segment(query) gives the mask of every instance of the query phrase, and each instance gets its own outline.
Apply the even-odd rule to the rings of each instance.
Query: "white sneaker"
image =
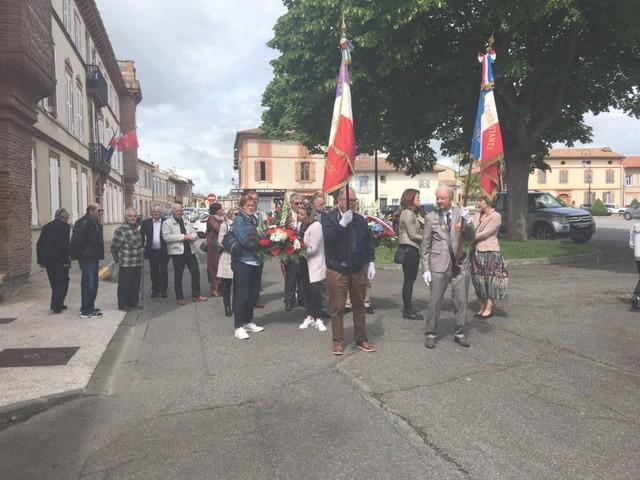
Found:
[[[311,316],[307,316],[304,320],[299,326],[300,329],[305,329],[309,327],[310,326],[314,325],[315,319]]]
[[[234,335],[236,339],[246,339],[250,338],[245,328],[241,327],[240,328],[236,328],[235,331]]]
[[[322,332],[326,332],[327,330],[327,329],[322,320],[323,319],[317,318],[319,319],[315,319],[314,326],[318,331]]]
[[[261,332],[265,329],[262,327],[257,325],[253,322],[250,323],[246,324],[243,326],[245,331],[254,333]]]

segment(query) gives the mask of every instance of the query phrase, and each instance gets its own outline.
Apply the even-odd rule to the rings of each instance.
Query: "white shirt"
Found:
[[[162,222],[160,219],[156,220],[154,218],[153,223],[153,232],[152,245],[152,249],[157,250],[161,249],[161,242],[160,238],[161,232],[161,226]]]

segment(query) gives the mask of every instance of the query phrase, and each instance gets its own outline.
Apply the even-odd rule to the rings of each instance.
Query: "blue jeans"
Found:
[[[259,267],[232,260],[234,296],[233,302],[234,318],[234,327],[238,328],[248,323],[253,322],[253,314],[257,293]]]
[[[95,301],[98,290],[98,274],[99,260],[88,260],[86,261],[79,261],[79,265],[82,273],[81,278],[81,314],[87,315],[93,313],[95,310]]]

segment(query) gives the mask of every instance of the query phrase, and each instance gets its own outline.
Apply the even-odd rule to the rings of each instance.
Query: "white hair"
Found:
[[[452,187],[449,186],[444,184],[441,184],[437,187],[436,192],[436,196],[438,192],[445,191],[446,191],[450,199],[453,199],[454,192]]]

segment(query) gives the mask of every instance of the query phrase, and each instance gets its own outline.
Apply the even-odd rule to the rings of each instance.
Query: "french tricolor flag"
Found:
[[[495,52],[490,48],[487,53],[478,55],[478,59],[482,64],[482,77],[481,90],[471,147],[471,153],[475,160],[480,162],[480,188],[490,201],[496,196],[500,181],[500,162],[503,157],[503,145],[493,89],[494,81],[492,66],[496,57]]]
[[[343,52],[338,79],[330,134],[323,183],[323,193],[330,193],[346,185],[354,169],[354,162],[356,151],[351,102],[349,64],[350,60],[349,50],[350,45],[347,39],[343,38],[340,45]]]

